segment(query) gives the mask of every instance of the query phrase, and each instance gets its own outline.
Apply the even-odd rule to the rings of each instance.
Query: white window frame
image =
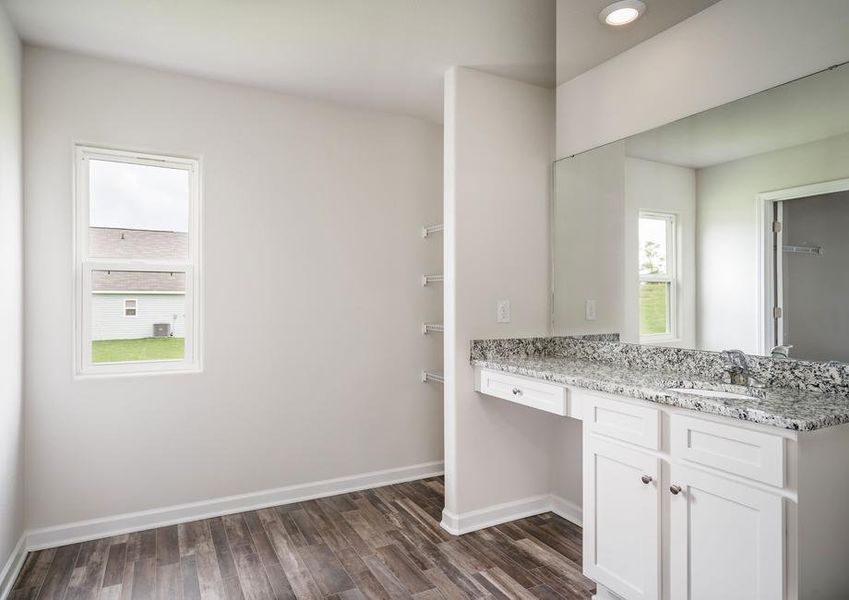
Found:
[[[669,283],[669,299],[668,332],[661,334],[640,334],[640,342],[647,344],[658,344],[678,341],[678,317],[679,313],[678,298],[678,258],[679,250],[677,242],[678,233],[678,214],[658,211],[640,210],[637,219],[654,219],[666,221],[666,231],[667,235],[666,246],[667,251],[666,264],[666,274],[660,275],[640,274],[638,264],[639,283]]]
[[[202,300],[200,292],[201,238],[200,160],[190,158],[130,151],[76,144],[74,148],[75,179],[74,184],[74,247],[75,291],[75,332],[74,339],[75,377],[156,374],[183,372],[199,372],[201,368],[201,308]],[[92,159],[179,169],[189,172],[189,241],[187,258],[180,260],[163,260],[96,258],[89,255],[90,192],[89,181],[89,163]],[[105,363],[93,363],[92,358],[91,326],[92,322],[92,272],[97,270],[186,272],[185,351],[183,359]],[[138,300],[135,311],[138,316]]]
[[[138,300],[134,298],[125,298],[123,301],[123,308],[124,314],[122,315],[126,318],[134,318],[138,316]],[[132,310],[136,311],[132,315],[128,315],[126,311],[130,309],[128,306],[128,302],[132,302],[134,303],[131,309]]]

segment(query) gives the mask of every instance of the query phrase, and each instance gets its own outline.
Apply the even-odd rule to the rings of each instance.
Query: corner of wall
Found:
[[[23,251],[22,238],[23,232],[21,118],[21,44],[4,10],[0,6],[0,173],[4,173],[0,180],[0,312],[3,316],[6,327],[0,343],[0,469],[0,543],[0,597],[19,571],[24,556],[22,538],[25,525],[24,480],[24,413],[22,380],[23,362]]]

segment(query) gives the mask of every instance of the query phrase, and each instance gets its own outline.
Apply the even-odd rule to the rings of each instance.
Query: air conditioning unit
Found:
[[[154,323],[153,326],[153,337],[167,337],[171,336],[171,323]]]

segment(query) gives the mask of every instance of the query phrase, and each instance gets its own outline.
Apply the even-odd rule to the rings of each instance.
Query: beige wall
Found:
[[[0,339],[0,594],[2,594],[2,580],[3,570],[24,529],[23,420],[22,381],[22,229],[21,178],[21,49],[17,36],[8,21],[5,12],[0,7],[0,313],[3,321]]]
[[[849,59],[849,4],[844,0],[722,0],[690,18],[558,87],[557,92],[557,157],[563,157],[644,131],[763,90]]]
[[[442,460],[442,389],[419,382],[420,368],[440,363],[439,343],[420,335],[420,321],[439,318],[441,292],[420,287],[420,273],[439,270],[440,248],[419,238],[420,226],[441,220],[441,130],[423,121],[187,77],[36,48],[25,49],[26,295],[27,504],[32,528]],[[73,305],[71,161],[74,141],[198,157],[202,160],[203,210],[204,370],[201,374],[74,380],[72,355]]]
[[[554,123],[554,93],[550,90],[462,68],[454,68],[447,74],[445,118],[445,221],[446,225],[445,350],[446,511],[454,515],[550,492],[550,439],[556,417],[476,393],[469,358],[470,339],[545,335],[548,330],[548,218]],[[509,298],[513,317],[509,324],[496,324],[496,301]]]

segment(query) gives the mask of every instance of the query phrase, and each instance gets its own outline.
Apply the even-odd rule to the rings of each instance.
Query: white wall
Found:
[[[421,121],[29,47],[25,51],[26,314],[27,498],[30,528],[441,460],[441,388],[419,383],[420,368],[439,363],[439,346],[420,335],[420,322],[438,310],[439,293],[419,286],[422,271],[438,270],[438,248],[420,239],[420,225],[439,221],[441,210],[441,132],[437,126]],[[74,380],[72,355],[73,305],[71,165],[74,140],[202,158],[203,213],[204,370],[201,374]]]
[[[722,0],[703,11],[557,88],[557,157],[563,157],[619,139],[734,100],[849,59],[849,2],[840,0]]]
[[[621,341],[639,343],[639,243],[638,220],[640,211],[659,211],[676,215],[677,228],[676,237],[678,262],[676,266],[678,305],[677,341],[665,341],[663,345],[693,348],[696,342],[696,309],[695,305],[696,285],[696,179],[694,169],[629,157],[625,161],[625,231],[623,239],[625,260],[624,305],[624,325]]]
[[[695,176],[694,170],[626,156],[628,142],[617,142],[556,162],[552,242],[554,289],[554,334],[570,335],[619,332],[622,341],[639,343],[638,220],[641,209],[675,213],[678,217],[679,341],[665,344],[693,347],[695,340]],[[596,320],[587,320],[585,305],[588,298],[596,301]]]
[[[758,333],[758,296],[757,231],[758,193],[849,177],[849,135],[841,135],[817,142],[759,155],[698,170],[696,175],[697,187],[697,265],[698,347],[709,350],[736,348],[753,353],[760,352]]]
[[[552,236],[554,307],[553,314],[554,332],[559,335],[602,333],[623,333],[625,324],[624,295],[624,280],[625,150],[625,143],[614,143],[577,156],[559,161],[554,166],[555,185]],[[596,300],[596,320],[586,320],[586,300]]]
[[[171,324],[172,335],[176,337],[185,337],[185,294],[115,294],[93,293],[92,298],[91,340],[134,339],[152,337],[154,324],[161,323]],[[136,315],[126,317],[123,304],[126,299],[136,300]],[[242,301],[251,302],[250,297],[245,296]]]
[[[458,514],[550,491],[550,441],[554,420],[549,415],[475,393],[469,357],[470,339],[543,335],[548,332],[548,216],[554,116],[554,91],[462,68],[454,68],[445,77],[445,212],[446,234],[445,261],[445,350],[446,512]],[[513,317],[509,324],[496,324],[496,300],[510,299]]]
[[[0,7],[0,313],[3,321],[0,339],[0,586],[4,568],[24,529],[23,441],[24,437],[22,391],[22,216],[21,189],[21,49],[17,36],[8,21],[4,10]]]

